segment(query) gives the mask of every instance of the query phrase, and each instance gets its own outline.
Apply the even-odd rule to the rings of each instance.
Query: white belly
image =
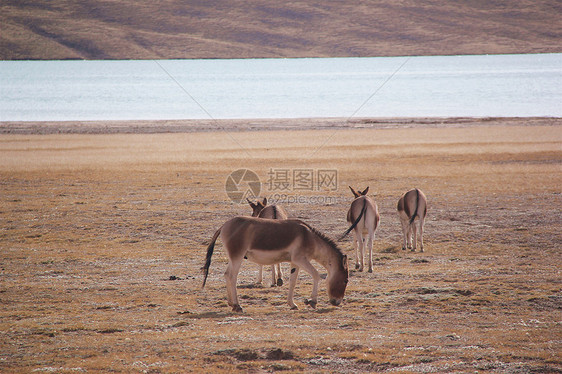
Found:
[[[284,250],[272,250],[268,251],[262,250],[251,250],[246,253],[246,257],[251,261],[259,264],[266,265],[271,265],[276,264],[282,262],[290,262],[290,255],[288,251]]]

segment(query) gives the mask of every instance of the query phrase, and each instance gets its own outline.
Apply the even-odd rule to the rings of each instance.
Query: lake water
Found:
[[[225,60],[63,61],[0,61],[0,121],[29,121],[199,119],[333,117],[362,117],[521,116],[562,116],[562,54],[530,54],[521,55],[442,56],[420,57],[277,59]]]

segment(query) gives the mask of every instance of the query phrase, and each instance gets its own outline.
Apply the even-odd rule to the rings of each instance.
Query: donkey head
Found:
[[[363,191],[356,192],[350,185],[349,187],[356,198],[366,195],[368,193],[369,187],[368,187]]]
[[[335,306],[339,306],[343,300],[345,292],[348,282],[348,265],[347,256],[343,255],[341,258],[341,262],[337,268],[337,271],[332,272],[329,276],[328,281],[328,294],[330,299],[330,303]]]
[[[249,204],[253,210],[252,215],[252,217],[257,217],[262,210],[264,209],[267,204],[267,198],[264,198],[263,201],[259,201],[259,200],[255,203],[251,202],[248,198],[247,200]]]

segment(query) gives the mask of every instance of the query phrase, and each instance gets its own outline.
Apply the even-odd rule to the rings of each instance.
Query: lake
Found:
[[[263,118],[337,117],[394,117],[501,116],[516,117],[547,116],[562,117],[562,54],[528,54],[524,55],[436,56],[426,57],[332,58],[216,60],[40,61],[0,61],[0,121],[60,121]]]

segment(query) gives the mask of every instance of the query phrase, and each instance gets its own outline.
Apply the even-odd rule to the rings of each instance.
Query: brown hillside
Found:
[[[317,57],[462,54],[561,52],[562,28],[562,3],[556,0],[484,1],[367,1],[351,3],[343,0],[329,1],[297,1],[279,2],[260,0],[220,2],[163,0],[156,2],[93,0],[86,2],[55,0],[47,2],[19,0],[3,0],[0,6],[0,59],[146,59],[169,58]]]

